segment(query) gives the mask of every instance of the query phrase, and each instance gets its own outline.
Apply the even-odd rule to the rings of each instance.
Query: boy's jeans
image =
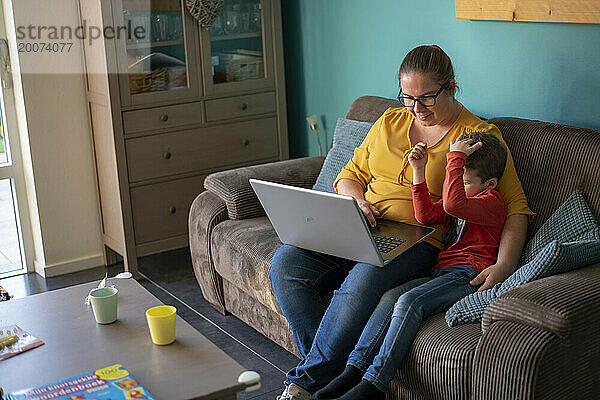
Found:
[[[475,291],[477,287],[472,286],[468,283],[478,275],[479,271],[471,267],[462,265],[456,265],[432,271],[433,278],[426,278],[416,279],[403,285],[390,290],[384,294],[368,322],[354,350],[348,360],[348,364],[366,372],[363,378],[370,382],[380,390],[386,392],[405,356],[411,346],[423,320],[429,316],[445,311],[461,298]]]
[[[304,359],[286,375],[286,384],[295,383],[312,393],[323,387],[343,371],[348,357],[382,295],[389,290],[401,284],[429,275],[431,269],[436,263],[439,250],[430,244],[422,242],[413,246],[383,268],[310,251],[287,245],[281,246],[272,259],[270,277],[279,304],[292,330],[298,348]],[[328,307],[322,294],[337,288]]]

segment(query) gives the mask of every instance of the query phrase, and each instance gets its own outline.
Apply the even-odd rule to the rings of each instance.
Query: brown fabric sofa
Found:
[[[597,399],[600,389],[600,263],[574,272],[553,276],[523,285],[497,298],[487,309],[481,324],[468,324],[450,328],[441,313],[426,320],[388,393],[388,399]],[[323,161],[322,157],[309,157],[219,172],[209,176],[204,183],[207,190],[195,199],[189,215],[190,244],[195,274],[205,298],[223,313],[231,313],[291,352],[297,354],[291,333],[274,296],[269,279],[270,259],[281,244],[248,183],[250,177],[307,187],[313,186]],[[530,206],[537,214],[528,231],[529,238],[553,212],[577,188],[583,193],[597,220],[600,216],[600,131],[523,119],[502,117],[489,120],[500,129],[513,154],[515,164]],[[363,121],[374,121],[389,107],[399,106],[395,100],[367,96],[358,98],[351,106],[345,118]]]

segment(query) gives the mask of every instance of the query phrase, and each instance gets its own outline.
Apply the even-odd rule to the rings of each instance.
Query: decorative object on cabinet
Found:
[[[200,24],[203,28],[208,29],[213,25],[213,23],[221,11],[223,4],[223,0],[186,0],[186,5],[189,11],[194,18],[199,21]]]
[[[210,30],[203,28],[188,11],[189,0],[79,0],[82,21],[95,26],[124,26],[145,34],[84,42],[88,110],[102,223],[102,236],[106,264],[116,263],[121,255],[127,270],[137,273],[137,257],[188,245],[188,212],[192,201],[203,189],[204,178],[211,173],[235,167],[288,159],[288,147],[281,17],[281,0],[223,0],[223,9]],[[222,28],[233,20],[240,29],[230,33]],[[218,1],[202,1],[195,5],[215,7]],[[238,14],[225,14],[225,10],[239,10]]]

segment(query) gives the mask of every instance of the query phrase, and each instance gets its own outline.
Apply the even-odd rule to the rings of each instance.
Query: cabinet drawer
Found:
[[[276,111],[276,101],[274,92],[266,93],[206,101],[206,116],[207,122],[215,121],[240,117],[248,115],[253,115],[269,113]]]
[[[126,147],[129,178],[131,182],[230,165],[245,163],[250,161],[277,157],[279,153],[276,117],[204,128],[200,128],[130,139],[126,140]]]
[[[202,113],[201,106],[201,102],[193,103],[147,109],[125,112],[123,114],[124,131],[126,136],[129,133],[167,128],[196,123],[201,123],[201,117]]]
[[[187,222],[190,206],[197,195],[203,191],[203,183],[206,175],[202,175],[169,182],[131,188],[131,196],[136,244],[158,240],[187,233]]]

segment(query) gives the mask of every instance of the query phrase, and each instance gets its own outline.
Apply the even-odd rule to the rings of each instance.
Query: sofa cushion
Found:
[[[412,346],[396,375],[393,386],[398,387],[399,398],[454,399],[470,399],[472,375],[471,375],[473,360],[476,348],[482,334],[480,324],[466,324],[451,328],[445,323],[443,314],[437,314],[424,321],[416,336]]]
[[[522,284],[548,276],[577,269],[600,260],[600,229],[584,198],[579,191],[575,191],[548,219],[525,246],[519,262],[519,268],[503,282],[498,283],[492,288],[484,291],[471,294],[455,303],[446,313],[446,320],[451,327],[466,322],[480,322],[487,305],[496,297]]]
[[[211,245],[215,269],[224,279],[271,309],[279,312],[279,308],[270,283],[269,273],[271,260],[275,252],[282,244],[267,217],[258,217],[241,220],[227,220],[217,225],[213,230],[211,238]]]
[[[491,119],[486,122],[496,125],[500,130],[512,154],[516,169],[526,196],[529,207],[535,212],[536,216],[528,227],[528,239],[530,239],[559,206],[577,189],[583,194],[595,218],[600,221],[600,167],[600,147],[599,132],[595,130],[526,119],[501,117]]]
[[[451,327],[466,322],[480,322],[486,308],[494,298],[525,283],[549,276],[574,270],[600,261],[600,240],[585,240],[574,242],[561,243],[555,240],[541,250],[533,260],[520,268],[503,282],[498,283],[490,289],[484,291],[471,294],[455,303],[446,313],[446,320]],[[592,236],[592,231],[585,236]],[[600,236],[597,232],[594,236]]]
[[[387,109],[392,107],[395,108],[401,107],[401,105],[397,99],[392,99],[375,96],[361,96],[353,101],[345,117],[345,118],[358,121],[375,122]]]
[[[530,240],[525,245],[518,263],[519,267],[529,263],[545,247],[553,240],[561,242],[569,242],[579,240],[582,235],[589,231],[598,227],[594,216],[581,192],[576,189],[570,196],[544,223]]]
[[[314,184],[323,163],[323,157],[306,157],[301,158],[239,168],[214,173],[209,175],[204,182],[204,187],[215,194],[225,202],[230,219],[240,219],[260,217],[265,215],[264,210],[256,196],[249,182],[249,178],[253,178],[306,188],[310,188]]]
[[[363,142],[373,123],[369,122],[361,122],[342,118],[338,118],[334,133],[333,144],[326,157],[313,189],[316,190],[334,193],[333,182],[342,169],[352,157],[355,149]]]

